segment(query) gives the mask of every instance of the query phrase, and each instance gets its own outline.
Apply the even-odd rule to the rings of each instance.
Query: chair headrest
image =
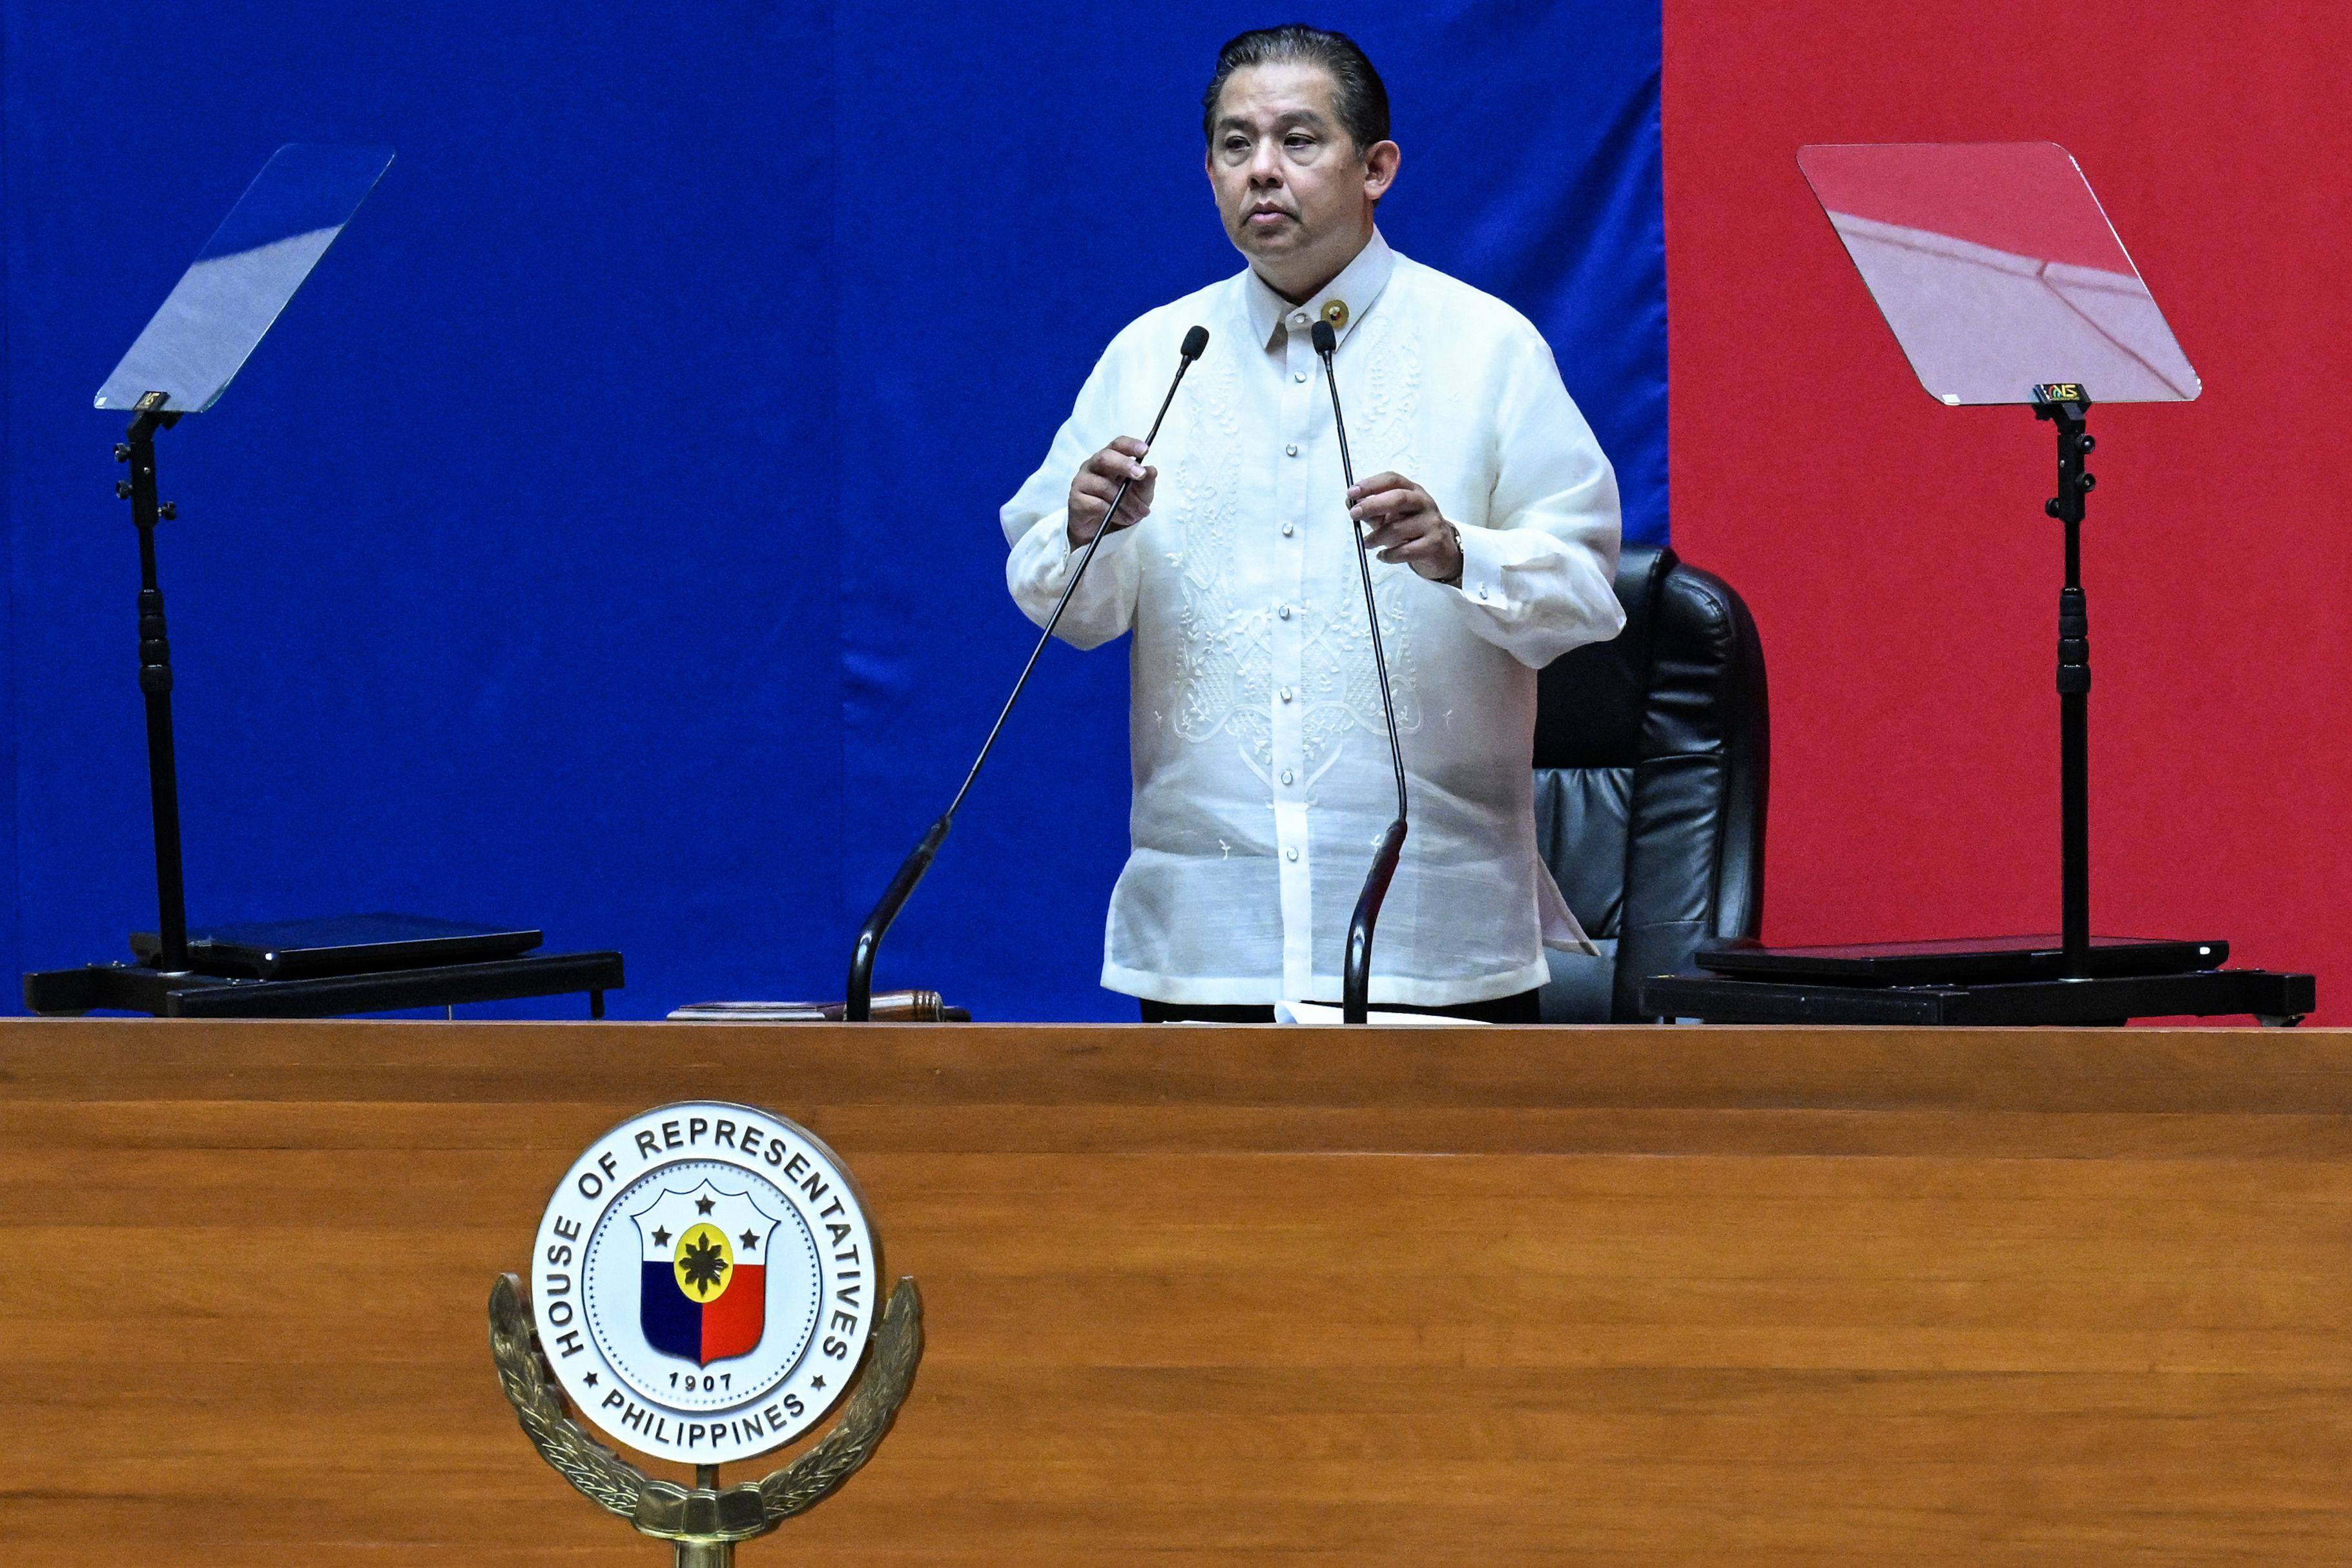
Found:
[[[1627,545],[1621,550],[1614,586],[1627,622],[1615,639],[1573,649],[1540,672],[1533,765],[1538,768],[1629,767],[1640,761],[1660,602],[1669,575],[1680,563],[1670,547]]]

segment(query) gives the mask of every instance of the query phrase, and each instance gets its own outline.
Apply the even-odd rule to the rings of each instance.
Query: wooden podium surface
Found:
[[[0,1024],[0,1562],[667,1564],[668,1551],[585,1504],[533,1454],[499,1394],[486,1354],[485,1296],[496,1272],[522,1269],[541,1209],[569,1160],[624,1116],[685,1097],[744,1100],[802,1121],[833,1144],[862,1184],[894,1272],[922,1280],[929,1352],[894,1434],[841,1496],[743,1552],[746,1564],[1056,1563],[2270,1564],[2352,1562],[2352,1036],[2332,1032],[1208,1028],[23,1021]]]

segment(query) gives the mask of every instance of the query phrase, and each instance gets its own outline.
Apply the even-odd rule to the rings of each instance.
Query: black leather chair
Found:
[[[1760,929],[1769,759],[1769,710],[1761,646],[1748,606],[1722,579],[1680,562],[1669,549],[1628,547],[1622,552],[1615,586],[1628,620],[1617,639],[1572,650],[1541,672],[1534,750],[1538,847],[1601,957],[1548,952],[1552,975],[1540,998],[1545,1022],[1635,1022],[1639,979],[1685,969],[1702,941],[1755,937]]]

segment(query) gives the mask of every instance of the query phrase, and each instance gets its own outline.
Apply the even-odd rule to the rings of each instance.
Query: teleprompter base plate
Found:
[[[1698,968],[1724,975],[1782,982],[1832,983],[1871,985],[1964,985],[2063,978],[2068,972],[2063,940],[2055,933],[1990,938],[1778,947],[1738,942],[1701,949],[1694,960]],[[2095,935],[2088,940],[2086,973],[2098,977],[2168,974],[2220,968],[2230,956],[2227,942],[2148,939]]]
[[[467,964],[518,957],[540,946],[543,934],[538,930],[468,923],[406,913],[372,913],[224,926],[188,932],[186,969],[195,973],[226,978],[283,980]],[[158,964],[162,947],[155,932],[133,932],[129,940],[135,963],[151,968]]]
[[[624,986],[623,957],[614,951],[521,957],[375,973],[285,980],[239,979],[161,972],[133,964],[102,964],[26,974],[23,988],[27,1010],[41,1016],[116,1011],[176,1017],[301,1018],[431,1007],[586,992],[592,1017],[603,1017],[604,992]]]
[[[2315,982],[2312,974],[2225,968],[2173,974],[2039,980],[1990,984],[1865,986],[1844,984],[1776,982],[1690,973],[1651,977],[1641,982],[1641,1009],[1648,1016],[1730,1024],[1981,1026],[2110,1026],[2145,1017],[2252,1015],[2265,1023],[2297,1023],[2315,1007]]]

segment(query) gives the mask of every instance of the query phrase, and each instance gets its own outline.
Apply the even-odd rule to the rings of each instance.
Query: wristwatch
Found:
[[[1447,577],[1437,580],[1444,585],[1459,588],[1462,584],[1466,557],[1463,554],[1461,534],[1458,526],[1449,521],[1447,526],[1456,552],[1457,563],[1453,573]]]

